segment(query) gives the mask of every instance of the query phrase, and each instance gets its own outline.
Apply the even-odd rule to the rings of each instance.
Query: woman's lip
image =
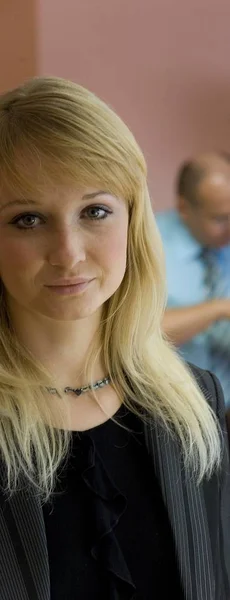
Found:
[[[81,284],[87,283],[93,279],[80,279],[76,280],[72,279],[73,280],[67,280],[63,281],[63,280],[53,282],[52,284],[46,284],[46,287],[66,287],[73,286]]]
[[[78,284],[64,285],[56,285],[44,286],[46,287],[52,292],[61,295],[65,296],[72,295],[76,295],[81,292],[85,290],[87,287],[93,280],[85,280],[84,282],[76,283]]]

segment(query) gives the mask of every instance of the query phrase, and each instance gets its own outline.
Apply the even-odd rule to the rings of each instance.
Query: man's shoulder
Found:
[[[160,212],[155,215],[156,219],[157,226],[161,236],[165,249],[170,251],[177,252],[178,248],[180,251],[182,241],[183,239],[183,243],[186,243],[187,234],[184,226],[176,210],[169,210],[171,211]]]
[[[174,209],[170,209],[172,210],[160,211],[155,213],[155,217],[158,224],[163,226],[164,225],[168,225],[168,226],[177,224],[177,223],[179,220],[177,211]]]

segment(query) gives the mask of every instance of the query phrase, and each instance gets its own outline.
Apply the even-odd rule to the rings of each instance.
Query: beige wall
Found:
[[[230,0],[134,0],[53,0],[0,0],[8,17],[8,24],[2,21],[3,37],[1,41],[2,57],[8,56],[4,73],[4,87],[27,77],[33,69],[35,74],[52,74],[69,78],[87,86],[108,101],[128,123],[135,133],[145,153],[149,169],[149,180],[155,208],[169,207],[173,201],[173,180],[178,163],[191,154],[216,147],[230,150]],[[32,5],[36,6],[36,36],[33,24]]]
[[[0,92],[4,91],[20,83],[25,79],[32,76],[36,73],[36,53],[37,55],[36,41],[35,0],[0,0]]]

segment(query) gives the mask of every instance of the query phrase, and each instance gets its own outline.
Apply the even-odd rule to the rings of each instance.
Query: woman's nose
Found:
[[[58,232],[55,232],[50,243],[50,246],[48,250],[48,262],[53,266],[57,266],[66,268],[73,268],[74,265],[80,262],[84,262],[86,257],[85,245],[82,234],[78,231],[73,231],[71,227],[68,227]]]

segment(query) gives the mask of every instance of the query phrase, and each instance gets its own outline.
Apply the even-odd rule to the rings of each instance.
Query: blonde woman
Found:
[[[0,266],[1,288],[0,321],[0,433],[1,467],[0,519],[1,527],[1,600],[45,600],[102,599],[111,600],[169,598],[192,600],[228,600],[230,595],[229,473],[222,394],[218,381],[209,373],[184,365],[161,334],[161,324],[165,303],[165,273],[161,243],[156,229],[147,187],[145,161],[133,135],[114,112],[90,92],[75,84],[58,78],[37,78],[2,96],[0,102]]]

